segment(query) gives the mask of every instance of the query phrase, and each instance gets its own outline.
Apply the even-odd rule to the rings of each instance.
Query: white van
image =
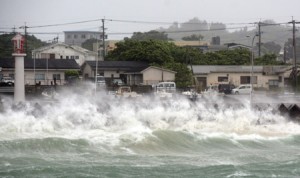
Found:
[[[156,91],[160,92],[158,91],[172,92],[170,93],[176,92],[176,86],[175,82],[161,82],[157,84],[156,87]]]
[[[105,77],[100,75],[97,75],[96,80],[97,85],[102,86],[106,86]]]
[[[233,89],[232,90],[232,94],[250,94],[252,90],[252,88],[250,84],[243,84],[245,85],[241,85]]]

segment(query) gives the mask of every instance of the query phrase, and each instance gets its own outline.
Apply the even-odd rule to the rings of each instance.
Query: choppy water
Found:
[[[105,97],[100,94],[96,97],[87,94],[75,95],[64,93],[62,99],[56,102],[28,101],[24,107],[11,107],[12,101],[8,98],[1,98],[4,103],[3,110],[0,114],[0,177],[300,177],[300,125],[276,113],[270,108],[260,111],[252,110],[247,103],[239,107],[231,107],[219,98],[215,98],[219,108],[214,107],[211,102],[190,102],[183,98],[170,101],[160,101],[150,96],[140,101],[124,101]]]

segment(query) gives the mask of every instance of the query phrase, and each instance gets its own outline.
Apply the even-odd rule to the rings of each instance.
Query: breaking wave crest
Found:
[[[0,116],[0,144],[1,150],[26,149],[32,150],[34,146],[38,150],[80,150],[84,148],[96,148],[105,152],[115,151],[119,152],[156,154],[175,153],[188,154],[202,152],[211,149],[224,149],[234,147],[266,147],[273,144],[283,144],[287,140],[297,138],[300,133],[300,126],[275,112],[272,107],[262,110],[254,110],[247,104],[236,106],[229,105],[221,98],[209,98],[211,100],[191,102],[185,98],[178,98],[170,100],[162,100],[156,99],[151,96],[145,97],[139,100],[118,100],[105,94],[91,95],[82,95],[63,93],[63,98],[55,101],[39,100],[29,101],[20,106],[13,106],[10,98],[2,98],[3,107]]]

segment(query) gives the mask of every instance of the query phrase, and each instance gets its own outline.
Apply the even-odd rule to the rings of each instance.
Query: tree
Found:
[[[149,39],[156,40],[162,40],[166,41],[171,40],[167,37],[169,36],[164,32],[160,32],[153,30],[152,31],[146,32],[145,33],[139,32],[134,32],[132,37],[131,38],[131,39],[136,40],[151,40]]]
[[[181,63],[177,63],[173,62],[175,63],[169,63],[164,66],[165,67],[169,69],[178,72],[175,75],[175,81],[176,85],[180,88],[188,87],[188,86],[192,85],[192,80],[193,78],[191,70],[188,67],[187,69],[187,65]]]
[[[285,51],[285,60],[295,59],[294,58],[294,54],[293,39],[288,39],[287,43],[286,41],[284,45]],[[299,49],[300,43],[300,38],[298,37],[294,40],[296,40],[296,54],[297,60],[299,63],[300,53],[300,47]]]
[[[254,63],[256,64],[254,65],[282,65],[283,63],[276,60],[277,59],[277,55],[273,54],[266,54],[261,57],[259,58],[256,58]]]
[[[116,43],[117,48],[111,52],[107,55],[107,60],[112,60],[133,61],[145,61],[151,63],[159,64],[160,65],[164,63],[173,61],[173,57],[172,57],[170,48],[169,47],[170,44],[167,42],[156,40],[152,40],[140,41],[128,39],[127,40]]]
[[[71,85],[72,85],[78,82],[79,76],[79,71],[75,70],[69,70],[65,71],[65,78],[70,86]]]
[[[198,41],[203,40],[204,37],[203,36],[199,34],[200,35],[193,34],[192,35],[183,37],[182,40],[187,41]]]
[[[0,35],[0,57],[2,58],[11,57],[13,52],[13,44],[11,40],[14,36],[16,34],[2,34],[4,35]]]

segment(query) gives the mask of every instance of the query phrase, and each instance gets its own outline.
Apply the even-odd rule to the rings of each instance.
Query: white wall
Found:
[[[35,74],[45,74],[45,80],[36,80],[36,83],[41,82],[41,85],[50,85],[52,80],[53,84],[54,84],[53,74],[60,74],[60,79],[62,80],[56,80],[57,85],[62,85],[66,84],[65,78],[64,71],[60,70],[48,70],[48,72],[45,70],[37,70],[36,69]],[[35,85],[34,75],[34,71],[32,70],[25,70],[25,84],[28,85]]]
[[[211,84],[215,84],[218,83],[218,77],[221,76],[227,76],[227,74],[228,74],[228,78],[229,82],[237,86],[241,84],[240,81],[240,76],[249,76],[251,75],[250,72],[248,73],[215,73],[211,73],[207,75],[207,85]],[[253,74],[254,78],[256,75],[257,79],[257,84],[253,84],[254,87],[264,88],[268,89],[269,87],[269,80],[278,80],[280,76],[276,75],[263,75],[260,73],[255,73]],[[282,82],[279,83],[279,87],[283,87],[284,85],[284,81],[282,78]]]
[[[164,81],[174,81],[175,79],[175,73],[163,70],[157,68],[153,68],[151,67],[149,68],[143,72],[143,79],[145,84],[154,84],[158,83],[158,82],[163,80]]]
[[[95,56],[86,54],[73,49],[67,46],[61,45],[57,45],[55,46],[51,47],[53,48],[46,49],[40,52],[36,52],[33,57],[38,58],[50,58],[50,54],[55,54],[55,59],[68,59],[66,58],[73,59],[71,58],[75,59],[78,64],[81,65],[86,61],[84,60],[95,60]]]

